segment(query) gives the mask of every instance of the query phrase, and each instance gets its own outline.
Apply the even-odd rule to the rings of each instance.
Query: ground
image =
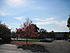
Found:
[[[0,53],[70,53],[70,42],[63,40],[56,40],[50,43],[46,42],[34,42],[34,44],[32,45],[30,45],[26,47],[25,45],[22,47],[18,48],[18,45],[8,44],[6,44],[0,45]]]

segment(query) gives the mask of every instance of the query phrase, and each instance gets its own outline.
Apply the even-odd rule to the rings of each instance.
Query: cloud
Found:
[[[66,20],[62,20],[64,21],[57,21],[54,23],[60,26],[66,26],[67,24]]]
[[[49,17],[51,18],[34,18],[35,22],[36,20],[35,25],[36,23],[38,27],[47,29],[49,31],[53,30],[56,31],[68,31],[68,29],[66,25],[67,25],[67,24],[66,20],[59,20],[54,17]]]
[[[52,24],[56,22],[55,18],[52,17],[48,18],[35,18],[32,20],[37,21],[36,24]]]
[[[4,10],[0,10],[0,16],[6,16],[11,15],[8,11]]]
[[[22,17],[13,17],[17,20],[22,20],[24,18]]]
[[[10,24],[6,23],[5,23],[8,28],[11,29],[12,28]]]
[[[53,24],[50,22],[36,22],[36,24],[41,25],[47,25],[45,24],[49,25],[47,24]]]
[[[61,26],[66,25],[66,20],[61,20],[63,21],[58,20],[53,17],[49,17],[51,18],[34,18],[33,20],[38,22],[35,23],[40,25],[41,24],[48,24],[46,25],[50,24],[54,24],[59,25]]]
[[[10,31],[16,31],[16,28],[20,28],[21,24],[22,23],[17,23],[11,22],[13,23],[5,22],[6,26],[10,29],[12,30]]]
[[[29,5],[29,2],[26,0],[6,0],[6,4],[12,7],[16,7],[25,6]]]
[[[22,16],[18,17],[14,17],[14,19],[19,20],[24,20],[26,19]]]

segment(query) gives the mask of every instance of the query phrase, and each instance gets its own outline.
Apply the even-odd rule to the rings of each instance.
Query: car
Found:
[[[55,39],[53,38],[44,38],[46,39],[41,39],[40,42],[51,42]]]
[[[70,42],[70,39],[67,39],[68,42]]]

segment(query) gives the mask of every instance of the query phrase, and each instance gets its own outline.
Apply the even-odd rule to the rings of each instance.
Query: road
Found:
[[[25,50],[20,49],[22,48],[19,49],[18,50],[16,45],[7,44],[3,44],[5,45],[0,45],[0,53],[30,53],[28,52],[32,53],[28,50],[27,51]]]
[[[32,52],[31,49],[28,49],[24,50],[21,48],[18,49],[16,45],[7,44],[1,45],[0,46],[0,53],[70,53],[70,42],[69,42],[62,40],[56,40],[51,43],[40,42],[36,43],[39,44],[43,46],[44,46],[44,48],[39,46],[38,45],[36,49],[36,46],[34,50],[39,49],[37,50],[41,50],[45,48],[45,50],[48,50],[45,52],[38,52],[40,51],[36,52]],[[34,46],[33,47],[34,49]]]
[[[45,49],[46,47],[49,52],[50,53],[70,53],[70,42],[62,40],[55,40],[55,41],[49,44],[45,44]]]

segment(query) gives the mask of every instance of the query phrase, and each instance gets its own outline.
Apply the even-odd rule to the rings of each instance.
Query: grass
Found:
[[[12,40],[11,44],[20,45],[32,44],[35,44],[35,42],[40,42],[40,40],[36,39],[28,39],[26,43],[26,39],[22,40]]]

